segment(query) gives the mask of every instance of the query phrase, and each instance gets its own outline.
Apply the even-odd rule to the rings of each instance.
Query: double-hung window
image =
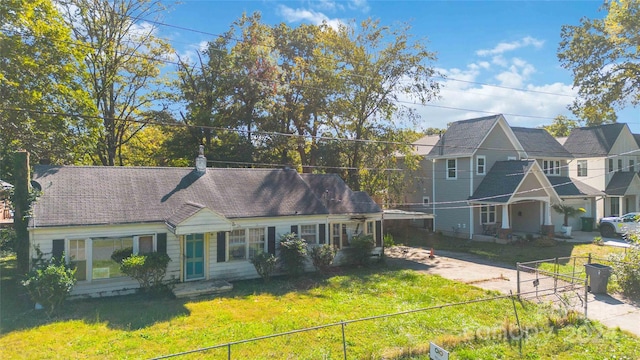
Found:
[[[457,179],[457,159],[447,159],[446,162],[447,172],[446,179]]]
[[[635,163],[633,159],[631,159],[630,158],[629,163],[628,171],[633,172],[635,172]]]
[[[609,158],[608,161],[608,172],[610,172],[610,173],[614,171],[614,160],[611,158]]]
[[[230,261],[235,260],[246,260],[246,250],[245,229],[237,229],[230,232],[229,241],[228,252],[229,256],[228,258]]]
[[[486,173],[486,156],[484,155],[480,155],[476,156],[476,174],[479,175],[485,175]]]
[[[623,159],[618,159],[617,164],[617,172],[618,172],[622,171],[623,165]]]
[[[577,176],[580,177],[584,177],[588,176],[587,164],[587,160],[578,160],[577,163]]]
[[[248,247],[249,253],[248,255],[250,259],[259,253],[264,252],[265,244],[265,228],[252,228],[248,229],[249,237],[248,241],[249,243]]]
[[[317,231],[317,227],[314,223],[313,225],[301,225],[300,228],[300,238],[304,239],[307,244],[316,244],[318,243],[317,238],[318,238]]]
[[[85,239],[75,239],[73,240],[69,240],[69,254],[68,252],[69,261],[75,266],[76,270],[76,280],[86,280],[86,265],[87,267],[86,254]]]
[[[481,217],[481,222],[482,224],[491,223],[495,223],[496,219],[495,205],[484,205],[480,207],[482,208],[480,213]]]

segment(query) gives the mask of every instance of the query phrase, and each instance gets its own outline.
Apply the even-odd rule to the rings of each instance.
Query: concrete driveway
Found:
[[[439,275],[445,278],[469,284],[483,289],[499,291],[504,294],[516,293],[517,281],[517,272],[514,267],[496,263],[472,254],[436,250],[435,257],[430,259],[429,249],[399,246],[384,249],[389,265],[402,268],[407,268],[426,273]],[[640,306],[631,303],[616,295],[612,296],[603,294],[594,295],[589,293],[587,306],[588,310],[588,318],[599,321],[609,327],[618,327],[640,337]]]

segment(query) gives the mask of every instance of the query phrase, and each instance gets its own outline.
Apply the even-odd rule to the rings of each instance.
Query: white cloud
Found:
[[[354,10],[358,10],[364,13],[367,13],[370,9],[367,0],[350,0],[349,3],[349,8],[353,9]]]
[[[519,40],[511,42],[502,42],[497,45],[492,49],[483,49],[476,51],[476,55],[481,56],[485,56],[498,55],[521,48],[525,47],[532,46],[536,48],[541,48],[544,44],[544,40],[539,40],[529,36]]]
[[[319,25],[325,22],[333,28],[337,29],[339,25],[343,23],[340,19],[332,19],[323,13],[308,9],[295,9],[288,7],[284,5],[279,5],[277,9],[277,13],[285,19],[285,21],[292,23],[306,21],[316,25]]]

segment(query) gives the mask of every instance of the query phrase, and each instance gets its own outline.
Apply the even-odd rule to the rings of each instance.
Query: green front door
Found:
[[[204,234],[190,234],[185,236],[185,280],[201,279],[204,278]]]

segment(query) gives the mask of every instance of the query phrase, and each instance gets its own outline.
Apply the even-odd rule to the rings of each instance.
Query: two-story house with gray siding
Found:
[[[543,129],[511,128],[502,115],[453,122],[426,157],[432,164],[432,204],[435,230],[471,239],[480,234],[496,234],[504,238],[513,232],[532,233],[557,231],[562,223],[551,211],[551,205],[579,198],[588,200],[586,206],[590,212],[593,207],[589,204],[599,194],[598,190],[568,177],[568,168],[573,156],[568,152]]]
[[[640,155],[640,148],[628,125],[623,123],[617,123],[589,127],[585,127],[573,129],[564,143],[564,147],[574,156],[575,160],[569,168],[569,176],[601,191],[603,195],[596,198],[595,217],[600,218],[607,216],[619,215],[640,210],[640,179],[638,175]]]

